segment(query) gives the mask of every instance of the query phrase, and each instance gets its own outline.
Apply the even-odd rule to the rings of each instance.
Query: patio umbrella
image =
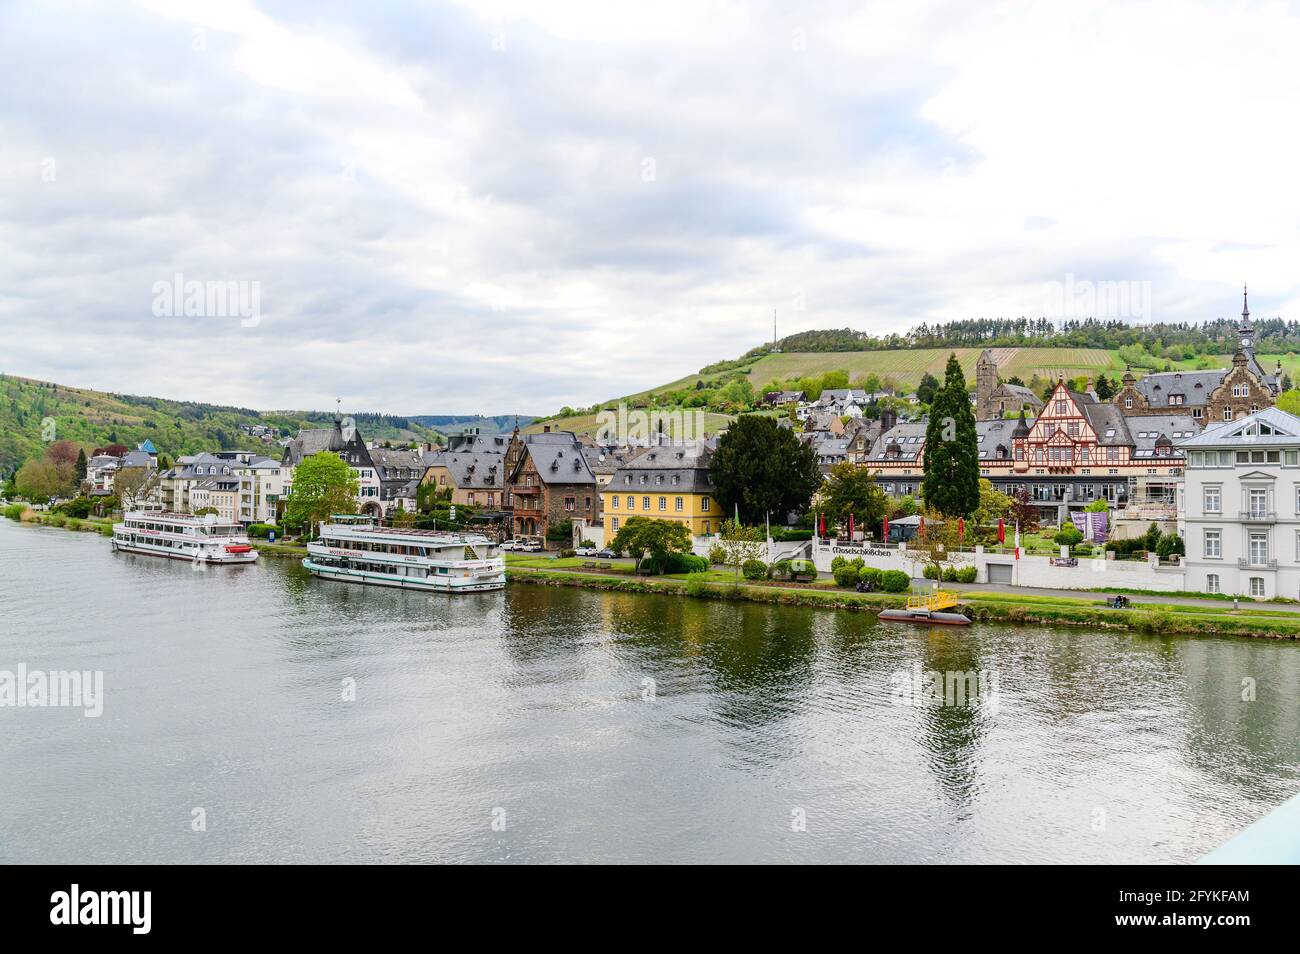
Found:
[[[1003,518],[999,518],[998,522],[997,539],[999,544],[1005,544],[1005,522]]]
[[[959,517],[958,528],[959,540],[964,539],[964,532],[965,528],[964,523],[964,518]]]
[[[854,519],[853,514],[851,511],[848,518],[848,531],[850,542],[853,538],[854,524]]]
[[[889,539],[889,519],[887,515],[883,519],[882,540],[887,543]]]

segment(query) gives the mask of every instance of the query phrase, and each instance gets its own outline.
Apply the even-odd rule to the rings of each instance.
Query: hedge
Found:
[[[880,583],[882,589],[887,592],[895,593],[908,591],[910,584],[910,579],[906,573],[900,570],[887,570],[882,573]]]
[[[742,573],[745,579],[752,580],[762,580],[767,578],[768,572],[767,566],[763,561],[754,559],[744,561],[742,565]]]

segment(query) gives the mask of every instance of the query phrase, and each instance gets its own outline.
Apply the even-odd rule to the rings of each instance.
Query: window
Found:
[[[1221,531],[1217,529],[1213,530],[1208,529],[1204,531],[1204,554],[1206,559],[1221,559]]]
[[[1265,590],[1264,579],[1260,577],[1250,577],[1250,595],[1253,597],[1265,597]]]
[[[680,496],[675,498],[675,510],[678,512],[682,512],[684,509],[684,499]]]
[[[661,512],[667,510],[667,498],[662,496],[658,498],[658,508]]]
[[[626,499],[626,508],[630,511],[635,509],[635,498],[629,495]]]
[[[1133,401],[1131,397],[1126,397],[1125,400],[1124,405],[1126,409],[1131,409],[1133,406]]]
[[[702,498],[701,505],[701,510],[707,513],[710,509],[710,498],[706,496]],[[707,528],[707,522],[706,525]]]
[[[1220,582],[1218,574],[1208,574],[1206,578],[1206,592],[1213,594],[1220,593]]]
[[[1223,421],[1233,421],[1233,409],[1230,407],[1225,407],[1223,410]]]
[[[1264,531],[1252,531],[1249,535],[1248,551],[1250,563],[1254,565],[1261,565],[1268,562],[1268,534]]]
[[[619,529],[619,517],[612,517],[612,529],[616,531]]]
[[[1265,517],[1268,509],[1267,504],[1268,493],[1266,489],[1260,488],[1251,488],[1249,492],[1248,505],[1250,518],[1255,519],[1259,519]]]
[[[649,495],[642,498],[642,509],[648,512],[651,508],[650,499]]]
[[[619,509],[619,499],[618,495],[612,495],[612,509]]]

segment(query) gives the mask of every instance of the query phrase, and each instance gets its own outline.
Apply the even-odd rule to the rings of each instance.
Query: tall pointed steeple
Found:
[[[1243,283],[1243,311],[1242,313],[1243,325],[1249,325],[1248,295],[1247,294],[1247,286]]]
[[[1248,306],[1247,287],[1243,284],[1243,307],[1242,318],[1239,328],[1239,347],[1248,357],[1252,357],[1254,348],[1253,329],[1251,325]]]

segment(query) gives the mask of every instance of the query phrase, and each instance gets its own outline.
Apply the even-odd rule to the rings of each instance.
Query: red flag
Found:
[[[848,527],[849,539],[851,542],[853,538],[854,524],[854,517],[852,512],[850,512],[848,520]]]
[[[886,514],[883,521],[882,540],[887,543],[889,539],[889,519]]]
[[[999,544],[1003,544],[1005,541],[1005,523],[1003,518],[999,518],[998,522],[997,539]]]
[[[825,518],[824,514],[820,514],[820,530],[819,535],[825,539],[826,531]]]
[[[923,516],[920,516],[919,521],[918,528],[918,532],[920,536],[924,536],[925,528],[924,520]]]
[[[958,529],[959,539],[963,539],[965,526],[964,525],[964,518],[959,518],[958,525]]]

